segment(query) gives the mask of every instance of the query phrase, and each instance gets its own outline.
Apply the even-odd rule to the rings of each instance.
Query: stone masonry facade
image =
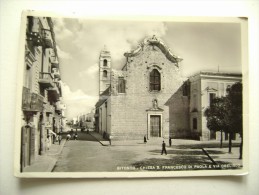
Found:
[[[226,88],[237,82],[242,82],[242,74],[225,73],[201,72],[186,79],[182,78],[180,72],[179,63],[182,59],[171,53],[169,48],[164,44],[162,40],[153,36],[144,40],[136,50],[123,54],[126,58],[126,63],[121,70],[115,70],[111,69],[111,57],[110,52],[105,49],[101,52],[99,66],[100,98],[96,105],[96,129],[97,131],[114,140],[143,139],[144,136],[151,139],[159,137],[164,138],[205,140],[218,139],[219,135],[215,132],[211,132],[207,127],[207,122],[203,112],[210,104],[211,98],[216,97],[226,96]]]
[[[126,64],[121,71],[115,70],[111,70],[110,87],[110,94],[105,104],[111,104],[106,108],[110,108],[107,116],[104,116],[103,107],[102,110],[102,114],[98,121],[105,117],[108,119],[102,122],[111,121],[107,128],[107,133],[114,139],[141,139],[145,136],[151,139],[152,123],[152,116],[157,116],[159,121],[158,123],[158,135],[153,137],[169,137],[169,108],[166,104],[170,97],[181,88],[183,81],[182,77],[181,77],[178,63],[180,59],[170,54],[163,42],[155,37],[144,40],[141,46],[131,53],[125,53],[127,60]],[[160,90],[150,90],[150,75],[153,70],[159,71],[160,81]],[[124,91],[120,92],[120,80],[124,80]],[[154,100],[156,103],[156,107],[154,107]]]

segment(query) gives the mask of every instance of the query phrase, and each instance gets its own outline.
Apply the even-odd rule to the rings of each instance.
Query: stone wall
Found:
[[[169,61],[157,46],[146,45],[140,54],[133,57],[128,58],[127,67],[122,71],[114,71],[112,75],[111,84],[112,89],[111,102],[111,132],[114,139],[143,139],[144,136],[148,134],[148,113],[157,112],[156,110],[152,111],[153,103],[154,99],[157,99],[158,107],[162,113],[162,137],[169,137],[169,107],[165,104],[169,99],[179,88],[182,85],[183,81],[180,75],[179,68],[173,62]],[[151,92],[149,88],[149,79],[150,73],[153,69],[157,69],[161,76],[161,90],[157,92]],[[119,77],[124,77],[126,81],[126,94],[121,94],[117,93],[117,85]]]
[[[187,96],[183,96],[183,92],[182,87],[180,87],[177,92],[172,95],[167,103],[169,107],[169,130],[170,128],[169,136],[170,136],[175,139],[180,138],[186,139],[187,138],[191,138],[191,132],[189,126],[189,97]]]

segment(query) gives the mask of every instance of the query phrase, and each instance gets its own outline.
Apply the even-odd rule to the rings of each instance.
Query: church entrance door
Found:
[[[153,137],[161,137],[161,116],[159,115],[150,115],[150,136]]]

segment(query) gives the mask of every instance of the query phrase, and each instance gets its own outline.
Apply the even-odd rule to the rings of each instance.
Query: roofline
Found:
[[[242,73],[237,73],[221,72],[214,72],[204,71],[200,71],[200,72],[193,75],[187,78],[190,79],[195,77],[197,76],[204,77],[208,76],[206,77],[229,77],[242,78]]]

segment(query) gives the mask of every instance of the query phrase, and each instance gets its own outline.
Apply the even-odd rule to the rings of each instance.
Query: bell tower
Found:
[[[104,47],[100,54],[99,61],[99,94],[100,94],[104,91],[109,87],[110,87],[111,83],[111,56],[110,51],[107,50],[106,46],[104,46]]]

